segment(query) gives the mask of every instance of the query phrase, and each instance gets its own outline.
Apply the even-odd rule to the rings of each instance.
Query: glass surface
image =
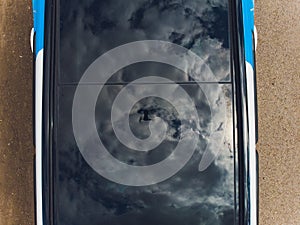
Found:
[[[121,0],[90,0],[86,1],[76,0],[65,0],[60,2],[60,64],[59,83],[77,83],[89,65],[97,58],[108,51],[112,49],[130,42],[145,40],[159,40],[171,42],[179,45],[191,50],[206,62],[214,74],[217,81],[230,81],[230,58],[229,39],[228,16],[228,4],[227,0],[159,0],[131,0],[127,1]],[[111,82],[127,82],[129,78],[126,75],[118,74],[110,79]],[[177,81],[190,81],[189,77],[185,76],[179,76],[175,73],[172,80]],[[151,70],[157,71],[157,69],[151,65]]]
[[[54,109],[54,224],[59,225],[142,225],[235,225],[235,176],[233,132],[232,97],[228,20],[228,1],[180,0],[157,1],[133,0],[128,1],[120,0],[67,0],[59,2],[60,30],[58,73],[56,79]],[[136,41],[155,40],[171,42],[193,51],[205,63],[205,69],[200,70],[200,79],[181,69],[163,62],[145,61],[133,63],[116,71],[106,80],[105,85],[97,81],[88,84],[82,81],[93,64],[100,56],[117,47]],[[182,140],[188,140],[192,138],[190,143],[195,142],[195,148],[190,157],[177,172],[160,181],[145,185],[130,185],[119,182],[107,177],[97,170],[98,166],[107,163],[96,158],[101,154],[96,151],[94,165],[89,156],[89,147],[100,140],[109,155],[125,165],[139,168],[156,165],[167,159],[176,160],[174,152]],[[129,132],[140,142],[146,141],[151,137],[160,143],[150,150],[144,151],[134,149],[135,142],[129,139],[127,145],[116,133],[119,125],[122,130],[127,102],[134,102],[128,113]],[[74,107],[78,89],[84,89],[84,100],[78,101],[83,107],[76,110],[85,112],[90,102],[89,98],[99,89],[92,115],[93,119],[87,118],[79,123],[80,131],[76,131]],[[134,184],[149,179],[148,174],[143,175],[117,171],[117,167],[113,166],[104,171],[121,175],[120,180],[127,179]],[[198,171],[206,153],[215,153],[213,160],[203,171]],[[160,130],[154,133],[151,126],[164,124],[165,132],[161,142]],[[97,135],[93,136],[89,121],[94,122]],[[125,100],[114,103],[125,93]],[[146,77],[141,83],[129,84]],[[151,76],[157,76],[163,79],[151,79]],[[159,172],[158,177],[166,171]],[[100,70],[98,76],[103,76]],[[207,76],[208,72],[214,76]]]
[[[230,85],[220,85],[226,94],[227,114],[223,119],[225,124],[220,124],[220,129],[226,129],[226,135],[218,156],[210,166],[203,173],[197,170],[208,140],[205,135],[211,122],[207,100],[197,85],[181,85],[189,92],[199,109],[198,114],[201,119],[201,128],[196,150],[192,157],[182,170],[170,178],[158,184],[142,187],[133,187],[119,184],[110,181],[97,174],[87,163],[78,149],[72,131],[72,119],[71,110],[75,86],[63,86],[58,89],[59,103],[56,131],[56,161],[55,200],[56,224],[63,225],[72,224],[77,225],[90,224],[127,225],[142,224],[149,225],[158,224],[165,225],[169,224],[180,225],[185,224],[230,225],[234,224],[234,156],[232,134],[231,91]],[[169,156],[180,136],[179,131],[182,122],[176,120],[176,112],[170,103],[160,99],[149,97],[137,103],[130,113],[130,122],[133,133],[142,138],[149,136],[148,124],[150,119],[159,115],[169,126],[166,140],[160,145],[149,153],[143,153],[132,151],[121,144],[114,135],[110,119],[110,107],[117,93],[124,87],[120,85],[106,85],[98,99],[96,109],[97,128],[100,137],[110,153],[119,160],[127,163],[141,166],[155,163]]]

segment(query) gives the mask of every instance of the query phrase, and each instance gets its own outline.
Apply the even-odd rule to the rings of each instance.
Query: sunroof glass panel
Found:
[[[60,63],[59,83],[78,83],[86,69],[98,58],[116,48],[120,48],[121,53],[126,52],[127,57],[131,56],[137,48],[133,47],[129,50],[124,50],[121,46],[138,41],[151,40],[169,42],[191,51],[200,58],[212,72],[213,76],[209,77],[208,81],[230,81],[230,50],[228,16],[228,2],[224,0],[216,1],[192,0],[178,1],[180,0],[166,1],[132,0],[128,1],[118,0],[98,0],[90,1],[69,0],[65,1],[60,1],[59,14],[60,23],[59,28],[60,43],[59,47]],[[173,81],[180,82],[186,82],[193,81],[193,75],[189,74],[186,76],[178,76],[170,77]],[[110,82],[128,82],[132,77],[116,76],[111,78]],[[201,81],[207,81],[205,73],[202,72],[198,78]],[[146,55],[153,50],[144,49]],[[155,64],[150,67],[155,71]],[[160,60],[158,56],[155,60]],[[174,62],[179,64],[184,62]],[[170,51],[169,56],[173,55]]]

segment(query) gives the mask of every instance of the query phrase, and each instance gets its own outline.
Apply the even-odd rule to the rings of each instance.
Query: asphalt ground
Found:
[[[259,140],[258,149],[260,157],[260,225],[300,225],[300,136],[299,132],[300,102],[300,0],[256,0],[256,23],[259,35],[257,55],[257,71],[259,122]],[[0,225],[34,225],[34,197],[33,168],[34,148],[32,142],[32,57],[29,42],[30,30],[32,26],[31,0],[0,0]]]

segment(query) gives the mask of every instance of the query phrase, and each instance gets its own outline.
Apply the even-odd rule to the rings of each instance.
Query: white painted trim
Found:
[[[254,31],[253,29],[254,35],[254,40],[255,48],[255,52],[257,50],[258,40],[258,34],[256,26],[254,26]]]
[[[36,163],[36,225],[43,225],[43,212],[42,189],[42,105],[43,99],[42,101],[43,87],[43,49],[37,53],[35,68],[36,66],[35,81],[35,129]]]
[[[34,49],[34,42],[33,44],[34,40],[34,28],[31,29],[30,38],[30,42],[31,50],[33,53]]]
[[[255,83],[253,67],[246,61],[246,72],[247,90],[248,112],[249,146],[249,168],[250,190],[250,225],[257,225],[257,218],[258,220],[257,213],[257,176],[256,141],[256,120],[255,115],[256,117],[255,90]]]

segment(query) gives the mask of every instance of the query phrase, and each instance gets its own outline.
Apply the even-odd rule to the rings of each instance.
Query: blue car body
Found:
[[[255,147],[257,140],[257,124],[255,76],[255,48],[257,43],[256,30],[254,24],[254,0],[240,0],[240,5],[242,17],[242,28],[243,42],[241,51],[243,51],[245,60],[244,65],[240,65],[245,69],[245,82],[247,89],[246,93],[247,99],[247,115],[243,115],[247,118],[248,127],[244,129],[249,133],[248,144],[246,147],[247,155],[249,162],[246,166],[246,190],[247,188],[245,199],[247,203],[248,212],[244,212],[246,219],[245,224],[252,225],[258,225],[257,204],[257,155]],[[45,7],[48,0],[32,0],[33,12],[33,17],[34,25],[33,29],[35,40],[34,38],[35,74],[35,132],[36,160],[36,225],[48,225],[45,219],[45,209],[43,195],[45,187],[43,187],[43,168],[42,133],[43,95],[42,97],[43,89],[44,69],[43,71],[44,44],[45,36],[44,36],[46,24],[45,23]]]

